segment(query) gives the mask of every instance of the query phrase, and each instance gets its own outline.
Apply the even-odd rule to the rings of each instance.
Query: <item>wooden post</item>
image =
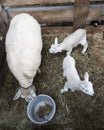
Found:
[[[73,31],[74,31],[79,28],[85,28],[86,26],[87,17],[89,12],[89,4],[90,0],[75,0],[74,14],[74,18],[73,21],[74,19],[73,24]]]

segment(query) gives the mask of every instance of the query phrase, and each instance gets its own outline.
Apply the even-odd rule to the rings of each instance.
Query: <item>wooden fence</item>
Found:
[[[55,31],[59,30],[60,31],[65,31],[63,30],[70,31],[75,30],[78,28],[85,28],[88,22],[89,24],[91,20],[92,21],[95,21],[100,20],[104,21],[104,0],[6,0],[3,4],[4,10],[8,11],[9,15],[12,17],[19,13],[25,12],[30,14],[36,18],[39,22],[40,24],[44,25],[43,28],[44,31],[50,30],[50,29]],[[104,31],[104,26],[102,25],[103,26],[93,27],[87,26],[87,29],[91,31],[96,31],[101,30],[99,31]],[[62,25],[62,23],[64,23],[64,27],[60,25]],[[72,23],[71,26],[67,23]],[[70,26],[65,26],[68,25]]]

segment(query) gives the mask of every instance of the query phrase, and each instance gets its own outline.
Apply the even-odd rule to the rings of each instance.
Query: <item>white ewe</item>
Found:
[[[58,40],[57,36],[55,39],[55,43],[51,45],[51,48],[49,50],[50,53],[56,53],[64,51],[63,50],[67,51],[67,52],[69,55],[72,51],[73,47],[75,47],[79,44],[81,44],[83,47],[82,53],[84,54],[86,52],[88,45],[86,38],[86,30],[84,29],[79,29],[77,30],[70,35],[64,39],[62,43],[58,44]]]
[[[74,58],[69,55],[68,55],[64,58],[63,63],[63,76],[65,76],[67,80],[63,89],[61,89],[61,93],[68,91],[68,89],[71,89],[73,91],[77,90],[82,91],[82,92],[87,94],[91,96],[95,95],[94,94],[93,85],[89,80],[89,76],[87,72],[86,72],[84,76],[84,80],[82,82],[78,74],[77,70],[75,66],[75,62]]]
[[[18,81],[21,87],[20,88],[16,94],[14,98],[14,100],[18,99],[19,97],[23,98],[27,101],[29,101],[29,99],[36,96],[35,89],[33,85],[33,79],[39,69],[39,67],[41,63],[41,57],[42,43],[41,30],[40,26],[37,21],[33,17],[28,14],[24,13],[17,15],[11,20],[9,29],[6,36],[6,56],[8,65],[10,70]]]

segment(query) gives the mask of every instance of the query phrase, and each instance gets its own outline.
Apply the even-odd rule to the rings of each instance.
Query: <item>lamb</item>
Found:
[[[79,76],[76,68],[75,65],[76,64],[74,58],[69,55],[68,55],[64,58],[63,63],[63,76],[65,76],[67,80],[67,82],[65,84],[63,89],[61,89],[61,93],[68,91],[68,89],[72,89],[70,90],[74,92],[76,90],[82,91],[82,92],[91,96],[95,95],[94,94],[93,85],[89,80],[89,76],[88,72],[85,72],[84,79],[83,81],[81,80]]]
[[[81,44],[83,47],[82,54],[84,54],[86,52],[88,45],[86,38],[86,30],[84,29],[79,29],[77,30],[70,35],[64,39],[62,43],[58,44],[58,39],[56,36],[54,43],[55,44],[52,44],[49,50],[50,53],[56,53],[64,51],[63,50],[67,51],[67,52],[69,55],[72,51],[73,47],[75,47],[79,44]]]
[[[12,73],[18,81],[20,85],[21,86],[16,94],[13,99],[15,100],[19,98],[19,97],[24,98],[27,102],[32,98],[36,96],[35,88],[33,84],[33,79],[39,69],[39,67],[41,63],[41,56],[42,44],[41,29],[39,24],[36,19],[35,19],[30,15],[26,13],[22,13],[13,17],[13,18],[10,23],[9,29],[6,36],[6,57],[9,68]]]

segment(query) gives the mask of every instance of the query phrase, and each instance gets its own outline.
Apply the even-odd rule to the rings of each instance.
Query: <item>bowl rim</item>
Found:
[[[39,125],[47,123],[54,117],[56,110],[56,104],[52,97],[48,95],[44,94],[40,94],[35,97],[36,98],[31,99],[29,103],[28,104],[27,109],[27,113],[28,117],[32,122],[36,124],[41,124]],[[29,113],[29,108],[31,103],[35,100],[37,100],[35,99],[41,96],[44,96],[50,98],[53,103],[53,109],[54,107],[52,114],[49,119],[42,122],[34,121],[31,117]]]

